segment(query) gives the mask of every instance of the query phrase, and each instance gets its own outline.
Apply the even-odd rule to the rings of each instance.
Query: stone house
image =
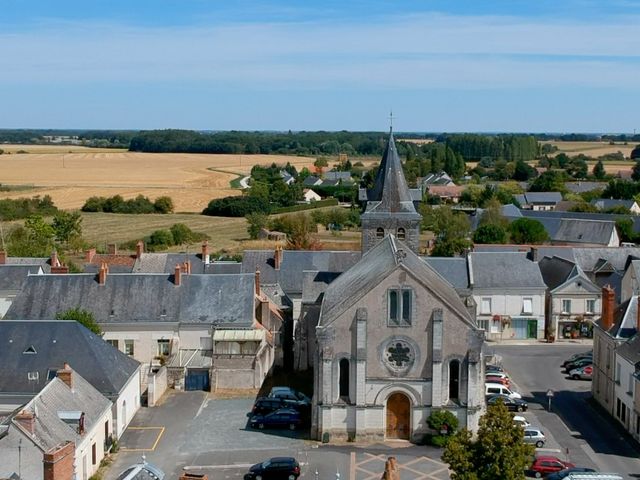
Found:
[[[538,211],[554,210],[556,206],[562,199],[562,194],[559,192],[525,192],[527,193],[515,195],[515,198],[523,209]]]
[[[28,403],[14,412],[0,426],[0,477],[8,478],[20,471],[24,478],[55,480],[53,472],[57,470],[61,479],[69,479],[75,473],[77,479],[86,480],[97,471],[109,445],[107,440],[112,430],[111,402],[66,364],[47,385]],[[18,446],[20,446],[20,458],[18,458]]]
[[[615,356],[615,380],[614,391],[615,399],[614,416],[636,440],[640,439],[640,410],[637,408],[640,402],[637,396],[640,389],[638,388],[640,368],[640,335],[636,334],[635,336],[623,343],[616,349]],[[640,316],[636,328],[637,332],[640,332]]]
[[[111,432],[116,438],[120,437],[140,407],[141,385],[141,366],[139,362],[119,351],[99,336],[94,334],[76,321],[56,320],[3,320],[0,324],[0,337],[7,342],[0,352],[0,363],[3,367],[3,373],[0,377],[0,414],[10,412],[31,400],[55,376],[55,372],[65,363],[77,366],[76,372],[113,403]]]

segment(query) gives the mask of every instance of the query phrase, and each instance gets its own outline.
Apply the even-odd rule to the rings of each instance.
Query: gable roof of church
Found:
[[[327,287],[324,296],[319,325],[325,326],[330,324],[393,271],[398,268],[402,268],[422,282],[424,286],[449,307],[463,320],[475,326],[465,306],[452,285],[443,278],[430,266],[419,258],[420,257],[399,241],[392,235],[388,235],[364,255],[360,261],[340,276]]]
[[[414,206],[411,191],[408,186],[403,172],[402,165],[397,150],[392,132],[391,131],[383,157],[378,170],[373,188],[367,192],[367,205],[364,215],[380,213],[407,214],[420,217]]]

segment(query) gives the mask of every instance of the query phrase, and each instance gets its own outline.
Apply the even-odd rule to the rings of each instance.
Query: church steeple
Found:
[[[415,210],[412,193],[407,184],[394,140],[392,129],[390,129],[389,139],[372,188],[366,192],[367,205],[362,217],[362,249],[364,254],[387,234],[393,234],[417,253],[419,246],[419,230],[421,215]]]

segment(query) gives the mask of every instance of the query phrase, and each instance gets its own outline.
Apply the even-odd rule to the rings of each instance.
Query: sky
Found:
[[[532,0],[526,1],[354,0],[298,1],[276,0],[0,0],[0,128],[158,129],[179,128],[206,130],[387,130],[390,110],[394,114],[394,130],[421,132],[565,132],[630,133],[640,130],[640,0]]]

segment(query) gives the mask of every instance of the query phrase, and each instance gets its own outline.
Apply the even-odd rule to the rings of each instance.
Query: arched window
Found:
[[[349,359],[344,358],[339,361],[339,397],[348,400],[349,398]]]
[[[376,229],[376,238],[383,238],[384,236],[384,229],[380,227]]]
[[[405,229],[403,228],[398,228],[397,231],[397,238],[400,240],[405,240],[406,236]]]
[[[459,390],[460,368],[460,364],[459,360],[451,360],[449,364],[449,400],[459,400]]]

